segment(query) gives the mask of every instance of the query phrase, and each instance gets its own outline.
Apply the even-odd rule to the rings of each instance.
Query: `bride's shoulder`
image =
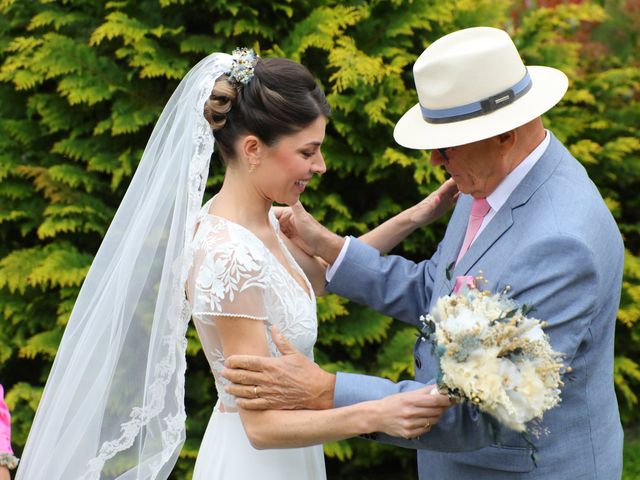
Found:
[[[197,248],[204,250],[210,256],[237,260],[241,259],[245,261],[251,259],[259,265],[263,265],[265,257],[265,248],[263,243],[259,241],[255,235],[244,227],[222,217],[210,215],[202,219],[196,238]]]

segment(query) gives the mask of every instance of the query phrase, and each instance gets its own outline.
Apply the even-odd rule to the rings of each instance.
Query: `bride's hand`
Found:
[[[418,226],[423,226],[431,223],[450,210],[455,204],[459,195],[457,186],[453,179],[447,179],[437,190],[433,192],[420,202],[411,208],[411,221]]]
[[[417,390],[391,395],[380,400],[376,401],[379,412],[374,420],[376,424],[376,430],[392,436],[411,439],[429,432],[434,425],[438,423],[442,415],[453,403],[448,397],[437,393],[436,387],[432,385]]]

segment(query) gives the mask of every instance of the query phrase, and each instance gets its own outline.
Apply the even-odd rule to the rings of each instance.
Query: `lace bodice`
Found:
[[[280,355],[272,340],[270,326],[274,324],[294,346],[309,358],[313,359],[313,348],[317,335],[316,303],[312,288],[305,275],[278,235],[279,243],[283,253],[290,265],[306,282],[309,295],[272,253],[251,231],[240,225],[220,217],[208,214],[211,200],[202,209],[198,218],[199,226],[194,238],[194,263],[189,279],[188,289],[193,318],[206,356],[214,376],[219,399],[226,411],[237,411],[234,397],[225,393],[223,387],[227,382],[220,374],[225,359],[215,321],[215,316],[244,317],[263,322],[270,353],[273,357]],[[271,211],[270,216],[271,223],[277,234],[280,226],[275,216]]]

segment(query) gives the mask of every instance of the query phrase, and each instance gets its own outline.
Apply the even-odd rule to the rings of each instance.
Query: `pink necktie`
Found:
[[[466,232],[462,246],[457,259],[456,264],[460,261],[469,248],[477,233],[482,223],[484,218],[491,208],[485,198],[480,199],[474,199],[472,203],[470,216]]]

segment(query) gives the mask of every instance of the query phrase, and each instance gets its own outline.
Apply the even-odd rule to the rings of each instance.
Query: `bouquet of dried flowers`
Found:
[[[561,360],[562,354],[553,350],[543,329],[546,323],[527,315],[533,309],[525,305],[519,306],[507,296],[509,289],[497,294],[477,289],[475,281],[456,282],[459,288],[453,294],[439,298],[435,308],[429,315],[420,317],[422,322],[421,335],[423,340],[431,343],[439,360],[438,385],[439,391],[457,400],[471,402],[506,426],[519,432],[527,433],[527,422],[541,419],[544,412],[556,406],[560,401],[561,375],[563,371]]]

